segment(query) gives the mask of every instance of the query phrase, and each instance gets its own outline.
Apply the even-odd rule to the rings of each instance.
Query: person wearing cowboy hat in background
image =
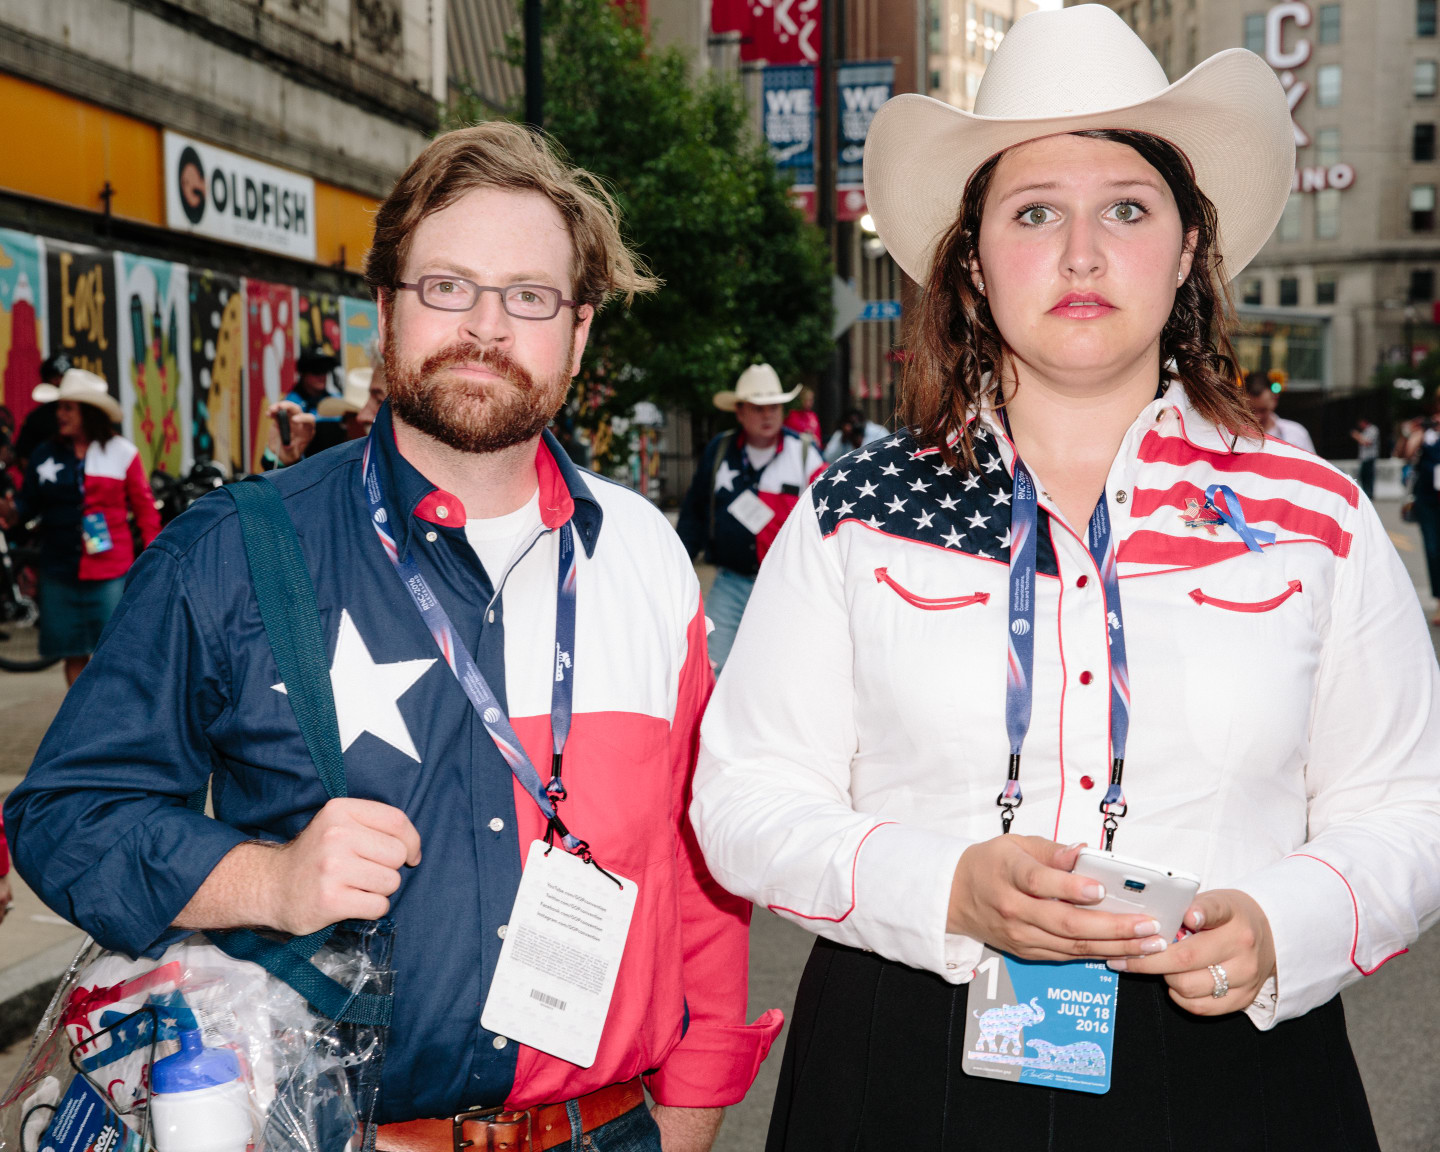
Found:
[[[1371,1150],[1379,1148],[1337,993],[1400,953],[1440,916],[1440,676],[1413,588],[1371,504],[1325,460],[1262,435],[1238,388],[1225,287],[1265,243],[1289,195],[1295,153],[1285,94],[1267,63],[1243,49],[1218,53],[1173,84],[1140,40],[1109,7],[1082,5],[1018,19],[989,64],[971,114],[918,95],[896,96],[874,116],[865,155],[866,201],[887,249],[921,287],[896,436],[840,458],[802,500],[772,548],[705,720],[690,817],[716,881],[820,935],[799,990],[769,1134],[769,1152],[905,1146],[929,1152]],[[1167,939],[1151,912],[1100,910],[1101,888],[1074,869],[1083,843],[1201,878],[1198,896],[1176,902],[1185,930]]]
[[[40,549],[38,564],[41,617],[39,649],[42,656],[63,657],[67,684],[72,684],[86,665],[123,591],[124,577],[136,558],[128,517],[133,516],[143,547],[157,536],[161,526],[148,480],[135,445],[114,431],[122,412],[101,377],[74,367],[64,373],[58,385],[40,384],[31,395],[40,404],[56,403],[58,434],[33,450],[17,500],[0,503],[0,518],[9,524],[39,520],[35,533]]]
[[[346,374],[345,387],[340,396],[325,395],[320,399],[313,414],[303,411],[299,405],[287,400],[271,406],[266,461],[274,467],[286,467],[326,449],[367,435],[387,392],[383,370],[377,358],[376,367],[354,369]],[[290,412],[290,443],[284,443],[275,419],[282,410]]]
[[[319,403],[325,397],[332,394],[330,390],[332,375],[340,366],[340,360],[335,356],[324,352],[313,351],[302,354],[297,361],[297,380],[295,388],[285,396],[285,400],[298,406],[306,413],[316,416]]]
[[[826,466],[812,441],[785,427],[785,406],[799,394],[800,387],[785,392],[776,371],[769,364],[754,364],[741,373],[734,390],[718,392],[712,400],[718,410],[735,413],[738,427],[714,437],[704,451],[678,517],[677,530],[692,559],[703,551],[706,561],[720,569],[706,599],[707,616],[712,626],[708,644],[710,661],[717,674],[722,670],[762,561],[803,490]]]

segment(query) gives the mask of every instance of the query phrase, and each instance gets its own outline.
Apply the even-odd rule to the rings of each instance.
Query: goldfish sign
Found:
[[[316,259],[314,180],[168,131],[164,133],[164,153],[167,224],[172,228],[306,260]]]

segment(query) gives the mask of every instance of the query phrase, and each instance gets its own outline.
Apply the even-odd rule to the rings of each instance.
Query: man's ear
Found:
[[[582,304],[577,311],[577,322],[573,331],[573,344],[570,374],[572,378],[578,375],[592,322],[595,315],[595,308],[589,304]]]

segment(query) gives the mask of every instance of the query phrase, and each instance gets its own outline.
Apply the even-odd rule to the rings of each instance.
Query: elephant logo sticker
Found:
[[[999,1054],[1009,1052],[1020,1058],[1024,1053],[1021,1036],[1025,1027],[1043,1022],[1045,1012],[1037,997],[1032,997],[1028,1003],[1016,1004],[1005,1004],[986,1010],[983,1014],[977,1011],[972,1013],[979,1022],[979,1037],[975,1050]]]

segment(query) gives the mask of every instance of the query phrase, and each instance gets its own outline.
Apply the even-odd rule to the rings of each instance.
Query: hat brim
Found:
[[[1294,134],[1284,92],[1273,70],[1256,55],[1240,48],[1213,55],[1169,87],[1140,103],[1100,112],[1029,119],[978,116],[928,97],[908,93],[891,99],[874,115],[863,160],[867,206],[887,249],[906,273],[922,284],[928,277],[938,241],[956,219],[969,178],[984,161],[1018,144],[1052,135],[1096,129],[1134,130],[1160,137],[1178,148],[1189,160],[1200,188],[1214,204],[1220,228],[1218,243],[1224,275],[1232,280],[1255,256],[1278,224],[1294,179]]]
[[[316,414],[321,417],[336,417],[359,412],[364,405],[357,406],[342,396],[326,396],[319,401],[316,408]]]
[[[714,394],[713,401],[715,407],[721,411],[734,412],[739,401],[761,406],[789,403],[799,395],[802,386],[798,386],[789,392],[775,393],[752,397],[741,397],[737,391],[724,391]]]
[[[64,400],[87,404],[99,408],[107,414],[114,423],[121,423],[123,414],[118,402],[107,393],[77,394],[73,392],[67,395],[62,393],[58,386],[47,384],[40,384],[32,390],[32,399],[38,403],[43,404]]]

